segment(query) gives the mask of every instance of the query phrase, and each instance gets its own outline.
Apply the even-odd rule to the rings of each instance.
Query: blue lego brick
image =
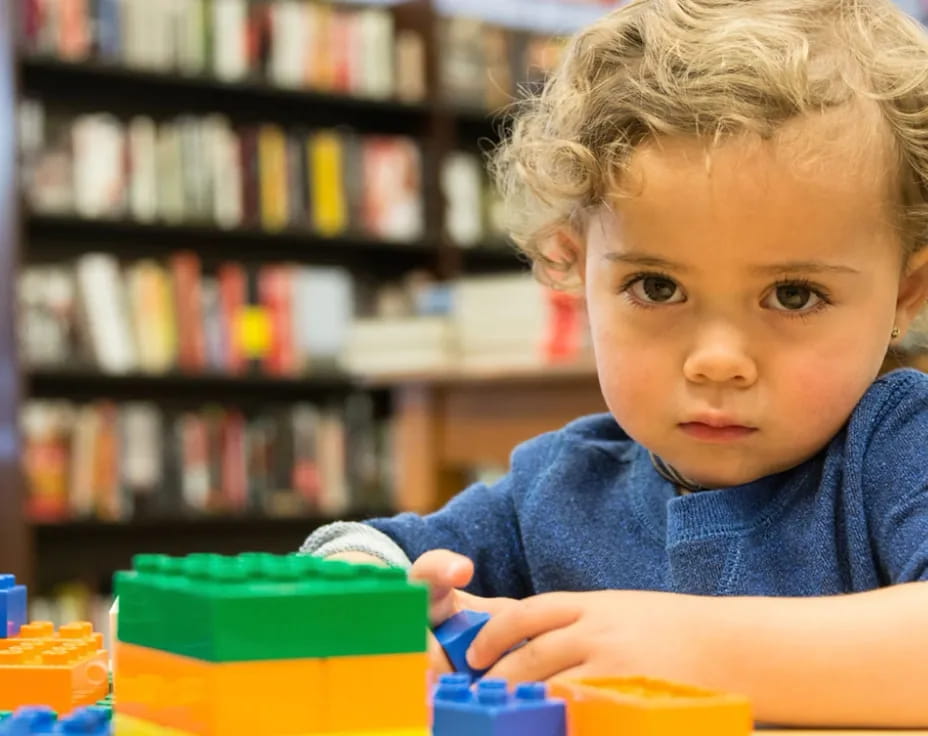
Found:
[[[443,676],[434,693],[433,736],[566,736],[566,709],[563,701],[548,698],[546,686],[542,683],[524,683],[516,686],[515,691],[510,693],[504,680],[491,679],[481,680],[472,688],[468,677],[461,673]]]
[[[490,619],[490,615],[485,613],[465,610],[452,616],[433,630],[434,635],[443,649],[455,671],[461,673],[465,673],[475,679],[479,679],[487,670],[473,670],[466,661],[466,652],[477,635]]]
[[[68,716],[58,719],[54,710],[46,707],[25,707],[18,709],[15,713],[0,721],[0,736],[64,736],[64,734],[90,736],[112,736],[110,716],[105,709],[93,706],[76,710]]]
[[[19,633],[20,627],[27,622],[27,590],[25,586],[16,584],[15,576],[10,574],[0,574],[0,639],[15,636]]]

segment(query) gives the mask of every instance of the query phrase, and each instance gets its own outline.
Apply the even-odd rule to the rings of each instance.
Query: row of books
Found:
[[[304,403],[250,413],[229,405],[169,412],[150,402],[115,403],[105,400],[83,405],[52,401],[27,401],[22,410],[23,458],[27,489],[27,513],[32,520],[51,521],[93,518],[115,521],[200,514],[295,516],[313,513],[337,516],[352,508],[386,509],[391,502],[390,423],[375,419],[371,396],[357,393],[338,403],[319,406]]]
[[[156,72],[213,76],[224,81],[260,80],[286,88],[302,88],[378,99],[421,100],[426,96],[424,39],[415,30],[395,27],[393,12],[383,7],[360,7],[305,0],[93,0],[20,0],[22,21],[21,36],[27,53],[52,56],[75,62],[93,60]]]
[[[84,366],[115,374],[138,372],[157,374],[172,372],[223,374],[259,373],[277,376],[294,376],[337,367],[355,309],[352,277],[342,268],[269,264],[247,267],[241,263],[225,262],[214,271],[205,271],[196,253],[179,251],[163,263],[147,259],[122,264],[110,254],[87,253],[72,263],[30,265],[21,271],[18,289],[20,350],[27,364],[39,368]]]
[[[465,277],[445,286],[433,285],[419,299],[420,304],[433,305],[444,302],[447,310],[421,310],[416,314],[382,314],[375,318],[354,320],[345,351],[344,362],[349,371],[363,375],[453,372],[457,370],[541,369],[554,364],[581,364],[590,360],[591,351],[585,311],[581,300],[569,294],[549,290],[527,273]],[[442,289],[448,290],[444,300],[433,293]]]
[[[299,229],[325,236],[360,235],[388,241],[407,242],[420,238],[424,230],[421,156],[416,142],[402,136],[361,136],[346,130],[287,130],[276,124],[234,127],[223,116],[184,116],[162,123],[141,115],[125,122],[108,113],[72,115],[50,110],[39,100],[23,101],[20,111],[20,145],[22,180],[29,205],[39,213],[74,214],[88,218],[126,218],[142,222],[213,224],[224,228],[259,227],[269,231]]]
[[[484,21],[475,16],[455,15],[440,19],[439,31],[442,51],[440,59],[441,93],[445,101],[456,106],[492,111],[503,108],[526,95],[536,93],[560,60],[565,46],[564,37],[555,35],[540,35],[512,29]]]

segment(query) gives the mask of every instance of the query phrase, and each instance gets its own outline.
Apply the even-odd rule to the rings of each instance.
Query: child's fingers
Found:
[[[437,625],[453,615],[457,610],[454,593],[455,589],[468,584],[473,576],[473,564],[468,558],[448,550],[433,550],[424,554],[416,560],[409,572],[409,579],[427,583],[429,590],[429,617],[431,625]]]
[[[503,597],[489,598],[482,597],[461,591],[456,591],[455,595],[456,603],[456,612],[460,610],[468,610],[488,613],[492,616],[497,614],[517,603],[516,599]]]
[[[409,574],[410,580],[417,580],[428,584],[432,593],[432,598],[443,597],[452,589],[466,586],[470,581],[473,575],[473,563],[467,558],[462,555],[446,550],[431,550],[418,558],[411,567]]]

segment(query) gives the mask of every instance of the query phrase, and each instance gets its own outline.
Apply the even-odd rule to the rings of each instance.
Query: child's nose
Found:
[[[757,381],[757,366],[738,331],[728,326],[715,326],[699,330],[685,359],[683,369],[686,379],[694,383],[731,383],[740,387],[748,387]]]

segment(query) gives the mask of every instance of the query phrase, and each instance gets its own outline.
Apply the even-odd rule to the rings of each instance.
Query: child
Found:
[[[462,607],[495,613],[470,650],[471,664],[515,681],[559,676],[643,674],[747,693],[760,720],[785,724],[928,727],[928,377],[907,369],[876,378],[888,349],[906,335],[928,296],[928,38],[888,0],[634,0],[577,36],[541,97],[528,103],[495,158],[495,173],[514,217],[513,235],[543,278],[562,288],[581,288],[588,308],[600,385],[611,414],[583,418],[517,448],[508,475],[495,485],[472,485],[438,512],[324,527],[306,541],[306,552],[412,566],[412,576],[431,583],[434,621]]]

